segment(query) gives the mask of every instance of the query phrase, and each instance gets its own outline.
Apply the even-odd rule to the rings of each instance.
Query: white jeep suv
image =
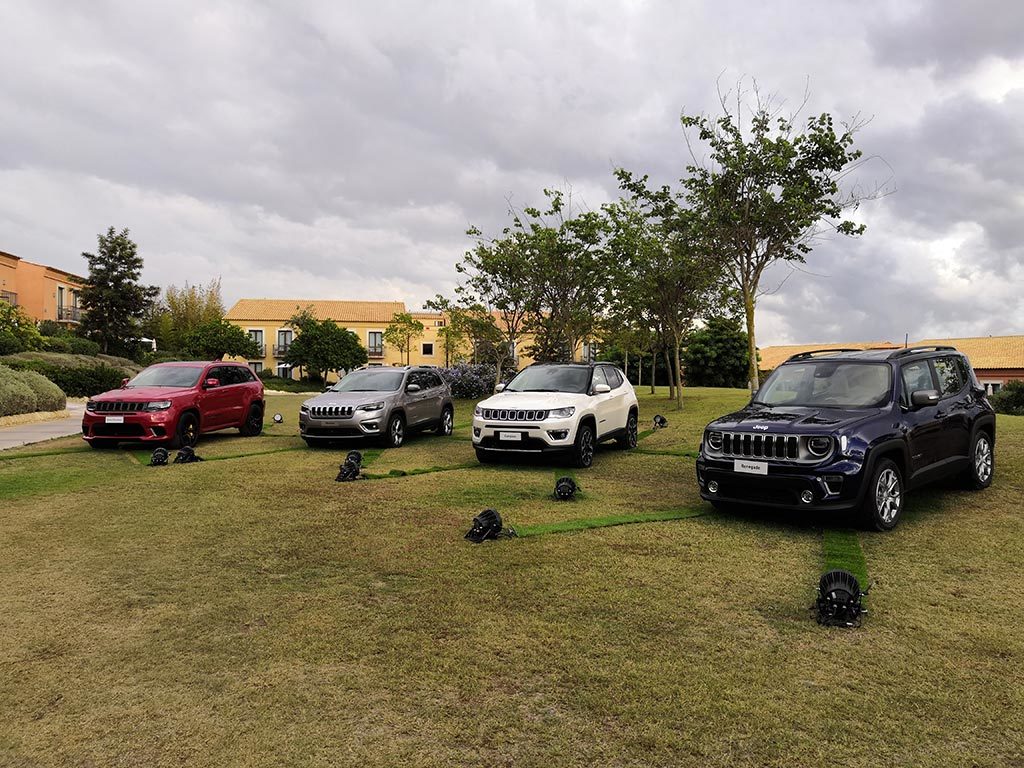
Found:
[[[615,366],[607,363],[579,364],[542,364],[526,367],[503,388],[499,385],[497,394],[479,403],[474,412],[472,438],[477,457],[483,463],[491,463],[508,453],[529,454],[555,453],[568,455],[576,466],[585,468],[592,464],[596,443],[615,438],[623,448],[634,448],[637,443],[638,421],[638,401],[632,386]]]

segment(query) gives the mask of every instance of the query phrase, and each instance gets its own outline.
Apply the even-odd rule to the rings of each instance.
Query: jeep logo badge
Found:
[[[766,425],[753,425],[752,429],[757,430],[761,430],[766,431],[770,428]]]

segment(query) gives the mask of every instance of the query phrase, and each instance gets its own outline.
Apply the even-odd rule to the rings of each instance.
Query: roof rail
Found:
[[[897,350],[888,355],[887,359],[895,359],[914,354],[925,352],[948,351],[957,351],[955,347],[946,345],[928,345],[924,346],[918,346],[910,348],[906,348]]]
[[[831,349],[824,349],[812,350],[795,354],[787,358],[786,362],[794,360],[810,358],[815,355],[827,353],[858,352],[861,352],[865,350],[854,348],[835,348]]]

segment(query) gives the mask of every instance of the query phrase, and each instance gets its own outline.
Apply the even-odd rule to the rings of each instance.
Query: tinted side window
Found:
[[[429,388],[438,388],[443,386],[443,382],[441,378],[436,372],[430,372],[425,375],[428,381]]]
[[[215,367],[210,369],[205,375],[205,378],[215,378],[220,382],[220,386],[224,386],[228,383],[225,378],[225,367]]]
[[[409,373],[406,382],[406,386],[413,384],[418,385],[421,389],[425,389],[429,388],[429,384],[425,379],[425,375],[419,371],[413,371]]]
[[[620,387],[624,381],[618,370],[614,368],[607,367],[603,369],[605,373],[609,386],[613,389]]]
[[[943,396],[953,395],[961,391],[965,382],[957,359],[953,357],[940,357],[932,360],[939,385],[939,390]]]
[[[597,367],[593,369],[592,389],[600,384],[604,384],[608,385],[609,383],[602,367]]]
[[[935,387],[930,367],[927,360],[923,360],[903,365],[902,374],[904,386],[902,399],[905,404],[909,404],[911,394],[916,391],[934,389]]]

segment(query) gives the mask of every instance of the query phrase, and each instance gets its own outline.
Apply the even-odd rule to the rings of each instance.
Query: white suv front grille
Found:
[[[490,409],[483,409],[483,418],[491,420],[510,422],[515,421],[540,421],[547,418],[547,411],[543,410]]]

